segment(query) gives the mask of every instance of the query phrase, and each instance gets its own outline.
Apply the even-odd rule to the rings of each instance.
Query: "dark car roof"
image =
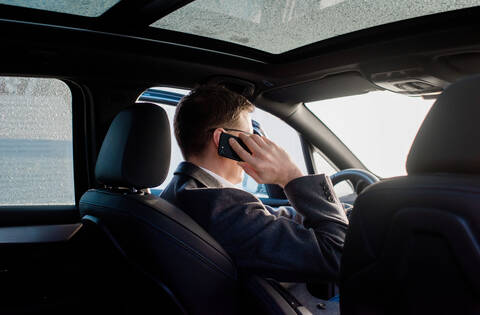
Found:
[[[464,9],[405,19],[394,17],[390,19],[394,22],[357,30],[311,43],[299,42],[299,47],[277,54],[250,47],[240,40],[220,40],[218,36],[189,34],[184,29],[174,30],[178,23],[168,29],[151,26],[199,1],[172,0],[166,1],[140,0],[120,0],[87,1],[87,9],[78,4],[79,11],[70,10],[60,1],[32,1],[22,7],[8,4],[17,2],[5,0],[0,2],[0,19],[5,47],[10,43],[24,44],[31,55],[38,56],[51,66],[38,70],[38,64],[25,66],[38,74],[95,77],[112,80],[116,78],[154,85],[167,84],[191,88],[196,84],[208,81],[220,76],[244,80],[240,87],[250,85],[249,94],[260,102],[265,99],[292,104],[299,102],[363,93],[378,89],[386,89],[409,95],[423,95],[439,92],[447,85],[460,77],[477,72],[479,67],[475,62],[480,46],[477,21],[480,16],[480,8],[469,2]],[[8,52],[13,58],[32,57],[15,51]],[[324,6],[340,5],[341,1],[319,1]],[[433,9],[432,13],[450,10],[446,8]],[[184,23],[189,24],[187,14]]]

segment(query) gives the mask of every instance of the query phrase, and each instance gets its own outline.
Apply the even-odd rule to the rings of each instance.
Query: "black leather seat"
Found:
[[[106,136],[99,154],[95,171],[96,178],[109,188],[90,190],[83,195],[80,202],[81,215],[97,218],[107,228],[129,258],[144,269],[150,276],[166,284],[188,313],[196,314],[208,312],[220,314],[231,313],[236,309],[237,279],[236,269],[231,259],[218,243],[190,218],[181,211],[162,199],[152,195],[142,193],[138,190],[160,185],[166,177],[170,161],[170,133],[167,115],[161,107],[153,104],[143,103],[124,110],[116,116]]]
[[[293,310],[277,291],[260,278],[250,277],[245,282],[260,308],[249,309],[250,304],[237,282],[237,271],[231,258],[213,238],[182,211],[160,198],[153,195],[141,193],[141,189],[159,186],[164,180],[168,171],[170,159],[170,133],[167,115],[162,108],[154,104],[142,103],[123,110],[114,119],[103,142],[97,161],[95,172],[96,178],[106,186],[102,189],[91,189],[84,194],[80,201],[80,210],[85,222],[99,227],[110,239],[115,246],[128,260],[167,292],[177,304],[182,312],[190,314],[231,314],[242,313],[246,310],[262,312],[266,309],[269,314],[296,314]]]
[[[341,314],[480,314],[480,124],[480,75],[457,82],[447,88],[432,107],[418,133],[410,151],[407,162],[408,176],[384,180],[369,187],[357,198],[351,218],[342,260],[341,281]]]

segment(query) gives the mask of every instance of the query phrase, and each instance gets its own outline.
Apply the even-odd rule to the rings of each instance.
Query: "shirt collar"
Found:
[[[221,176],[203,167],[199,166],[199,167],[213,177],[222,184],[222,186],[229,188],[239,188]]]

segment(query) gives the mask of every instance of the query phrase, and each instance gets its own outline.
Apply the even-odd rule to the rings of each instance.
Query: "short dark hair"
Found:
[[[212,129],[223,127],[231,127],[237,122],[241,112],[245,110],[253,111],[254,105],[244,97],[221,86],[202,86],[193,90],[181,99],[177,106],[174,118],[174,126],[175,136],[179,146],[185,159],[193,155],[200,154],[204,149],[212,133]]]

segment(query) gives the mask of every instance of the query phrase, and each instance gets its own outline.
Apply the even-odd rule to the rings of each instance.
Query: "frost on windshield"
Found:
[[[0,197],[0,206],[15,205],[74,204],[73,184],[72,125],[72,99],[70,90],[66,84],[59,80],[51,79],[10,77],[0,77],[0,189],[2,193]]]

